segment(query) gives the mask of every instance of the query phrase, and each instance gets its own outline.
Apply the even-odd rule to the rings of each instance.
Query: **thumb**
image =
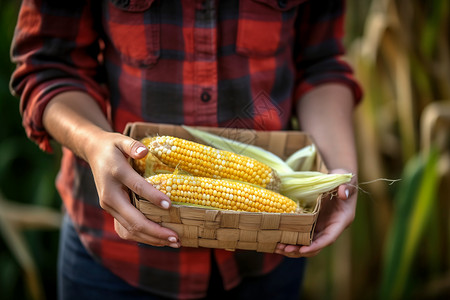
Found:
[[[148,148],[143,144],[141,142],[131,138],[123,136],[126,138],[120,140],[116,145],[125,155],[134,159],[139,159],[143,158],[147,155],[148,151]]]
[[[338,196],[340,199],[344,199],[345,200],[349,198],[355,193],[356,189],[356,183],[357,181],[356,174],[352,174],[354,175],[349,183],[340,185],[337,190]],[[344,169],[335,169],[330,171],[330,173],[337,174],[341,174],[352,173]]]
[[[338,197],[345,200],[351,197],[355,190],[355,188],[350,185],[346,184],[345,184],[338,186]]]

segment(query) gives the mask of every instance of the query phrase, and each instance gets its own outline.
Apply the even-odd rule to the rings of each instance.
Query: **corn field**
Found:
[[[364,100],[357,108],[355,118],[359,165],[359,198],[355,221],[335,243],[310,260],[302,293],[304,299],[449,299],[450,295],[450,0],[421,1],[389,0],[348,0],[347,33],[346,43],[348,50],[347,58],[351,63],[365,91]],[[0,0],[0,109],[1,113],[0,142],[0,289],[3,299],[56,299],[56,260],[61,201],[54,188],[54,182],[59,162],[59,153],[52,155],[44,154],[26,138],[21,123],[17,100],[10,95],[8,84],[13,67],[9,60],[9,49],[20,1]]]

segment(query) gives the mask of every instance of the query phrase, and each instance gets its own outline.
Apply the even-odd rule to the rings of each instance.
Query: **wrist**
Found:
[[[80,139],[80,146],[79,151],[80,157],[90,164],[98,160],[97,155],[103,153],[109,153],[108,151],[109,146],[114,144],[114,137],[115,133],[107,131],[97,127],[91,129],[84,134],[83,133],[83,138]]]
[[[95,147],[98,147],[100,139],[104,139],[103,135],[112,129],[97,103],[86,93],[72,91],[74,92],[67,92],[56,95],[47,105],[43,114],[43,124],[49,134],[59,143],[63,146],[71,150],[74,154],[87,161],[89,155]]]

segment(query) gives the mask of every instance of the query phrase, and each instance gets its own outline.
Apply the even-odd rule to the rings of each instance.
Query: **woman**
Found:
[[[51,151],[50,139],[54,139],[63,146],[63,158],[57,184],[67,212],[61,236],[59,279],[59,295],[61,299],[102,297],[135,299],[195,299],[205,297],[280,299],[298,299],[305,260],[333,242],[353,220],[356,206],[355,175],[352,184],[339,186],[337,198],[324,203],[319,217],[314,240],[310,246],[279,245],[275,254],[263,254],[250,251],[228,251],[180,247],[177,234],[150,221],[131,205],[128,194],[131,190],[165,209],[171,207],[168,197],[153,188],[128,165],[127,158],[142,158],[148,151],[141,143],[121,134],[127,122],[142,121],[179,124],[251,128],[261,130],[288,130],[291,117],[297,116],[302,130],[313,137],[329,169],[333,172],[357,172],[352,122],[353,108],[361,97],[361,90],[353,78],[351,69],[339,57],[345,52],[342,45],[344,1],[269,0],[217,1],[120,0],[108,1],[40,1],[24,0],[22,5],[12,46],[12,57],[17,66],[11,81],[12,88],[20,97],[20,107],[26,132],[44,151]]]

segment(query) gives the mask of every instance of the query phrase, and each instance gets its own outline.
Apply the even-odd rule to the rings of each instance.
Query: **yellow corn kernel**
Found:
[[[140,174],[145,177],[161,173],[173,173],[175,170],[175,168],[170,167],[163,163],[155,156],[150,152],[144,157],[145,158],[133,160],[133,168]],[[148,149],[152,138],[147,137],[143,139],[141,141]]]
[[[201,205],[219,209],[255,212],[292,213],[297,212],[297,204],[292,200],[276,192],[242,182],[224,179],[216,179],[205,177],[197,177],[189,175],[173,174],[160,174],[145,178],[146,180],[159,190],[168,195],[171,201],[187,204]]]
[[[152,138],[149,144],[149,150],[154,155],[162,162],[172,168],[179,168],[195,176],[200,176],[218,179],[229,179],[248,182],[271,190],[278,191],[280,187],[280,180],[276,172],[268,166],[252,158],[227,151],[217,149],[187,140],[169,136],[158,136]]]
[[[145,173],[146,165],[146,160],[148,156],[148,155],[143,158],[139,159],[135,159],[132,161],[133,167],[139,174],[143,175]]]

